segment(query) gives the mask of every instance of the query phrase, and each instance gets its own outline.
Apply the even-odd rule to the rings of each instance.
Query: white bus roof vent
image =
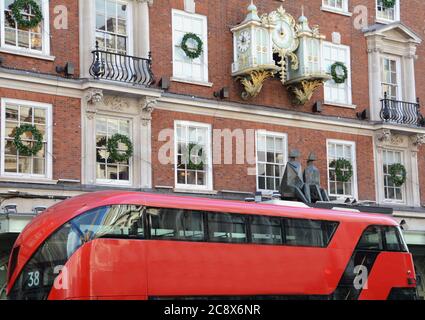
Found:
[[[282,206],[291,207],[308,208],[312,208],[307,205],[301,202],[290,201],[278,200],[275,199],[267,201],[261,202],[265,204],[270,204]]]

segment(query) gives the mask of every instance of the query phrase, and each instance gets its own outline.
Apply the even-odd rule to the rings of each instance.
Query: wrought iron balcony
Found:
[[[412,103],[408,102],[389,99],[386,93],[384,99],[381,99],[381,108],[380,117],[384,122],[389,123],[408,125],[417,126],[424,126],[424,119],[420,111],[420,104],[418,99],[416,103]]]
[[[92,51],[93,59],[90,69],[90,75],[96,79],[100,79],[111,80],[142,85],[149,86],[154,82],[154,78],[151,67],[152,63],[151,57],[149,54],[149,58],[142,58],[100,50],[97,42],[96,45],[96,49]]]

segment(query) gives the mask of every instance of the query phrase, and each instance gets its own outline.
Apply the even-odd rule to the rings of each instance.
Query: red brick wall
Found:
[[[27,70],[37,72],[53,74],[57,75],[56,70],[56,66],[63,66],[68,62],[72,62],[75,67],[75,77],[78,78],[79,74],[79,29],[78,6],[78,0],[50,0],[50,55],[56,57],[55,61],[50,61],[5,53],[0,53],[0,56],[3,60],[2,66],[10,68],[15,68],[21,70]],[[54,28],[54,20],[56,16],[53,9],[59,5],[65,5],[68,10],[68,30],[58,30]]]
[[[52,104],[53,122],[53,179],[81,179],[81,114],[80,99],[57,96],[0,88],[0,97],[5,98],[18,99]]]
[[[321,172],[322,186],[327,189],[327,179],[326,174],[327,170],[326,139],[338,139],[356,142],[357,161],[359,188],[359,198],[366,200],[375,200],[375,186],[373,156],[373,143],[371,137],[356,135],[289,127],[214,117],[205,116],[159,110],[153,113],[152,128],[152,151],[153,173],[153,186],[174,186],[174,165],[162,165],[159,161],[157,156],[160,148],[164,143],[157,140],[161,129],[174,129],[174,120],[194,121],[212,124],[212,129],[228,129],[233,130],[237,128],[245,131],[249,129],[262,130],[284,133],[288,134],[288,146],[289,150],[296,148],[300,150],[301,154],[300,160],[304,167],[308,156],[310,152],[315,152],[318,159],[316,165]],[[223,165],[215,165],[213,170],[214,190],[225,190],[254,192],[256,188],[256,177],[247,175],[247,169],[253,165]],[[235,142],[234,151],[233,159],[235,159]],[[224,155],[224,146],[221,151]]]
[[[241,87],[231,76],[231,64],[233,60],[233,46],[230,28],[243,20],[246,15],[249,1],[233,0],[222,1],[210,0],[196,1],[196,12],[208,16],[209,81],[215,85],[211,88],[172,82],[170,92],[193,95],[208,98],[213,98],[213,92],[223,87],[230,87],[230,101],[245,103],[240,97]],[[288,0],[283,3],[284,8],[297,19],[301,13],[301,4],[304,5],[305,14],[309,19],[311,26],[318,24],[327,41],[331,41],[331,34],[335,31],[340,33],[342,37],[342,44],[351,46],[352,82],[353,104],[357,105],[357,110],[328,106],[324,106],[324,114],[348,117],[355,117],[356,112],[369,108],[368,61],[366,40],[362,31],[356,29],[353,24],[355,16],[351,17],[325,12],[320,9],[323,0],[302,1]],[[171,8],[184,9],[183,0],[164,0],[155,2],[151,10],[151,46],[154,62],[154,73],[158,79],[163,76],[172,76],[172,49]],[[303,107],[292,106],[287,91],[278,80],[267,80],[261,94],[249,103],[264,105],[300,111],[310,112],[315,101],[323,99],[323,89],[318,89],[312,100]],[[424,35],[423,18],[418,17],[425,17],[425,5],[423,1],[414,0],[412,1],[401,1],[401,13],[402,21],[422,37]],[[418,96],[425,98],[425,78],[421,76],[425,70],[425,49],[422,44],[418,51],[419,58],[416,70]],[[369,24],[373,24],[375,20],[375,0],[349,0],[350,12],[357,5],[364,5],[368,7]],[[271,0],[255,1],[260,14],[271,12],[281,5],[279,1]]]

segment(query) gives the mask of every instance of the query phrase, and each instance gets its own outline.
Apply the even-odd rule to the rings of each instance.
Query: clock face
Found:
[[[273,31],[272,37],[274,44],[277,49],[282,49],[288,51],[295,51],[297,47],[297,43],[296,34],[294,28],[284,20],[279,20],[281,21],[277,21],[275,29]]]
[[[237,39],[237,46],[239,51],[243,53],[247,51],[249,49],[251,42],[251,37],[249,32],[247,31],[242,31],[239,35]]]

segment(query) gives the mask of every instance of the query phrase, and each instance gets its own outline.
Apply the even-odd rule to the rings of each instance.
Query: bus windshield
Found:
[[[143,215],[143,207],[131,205],[123,205],[119,206],[112,206],[97,208],[75,218],[64,225],[43,243],[24,268],[9,295],[9,299],[26,300],[42,300],[47,298],[56,278],[67,261],[81,246],[90,241],[99,238],[105,237],[112,238],[116,237],[121,238],[138,238],[142,239],[144,235],[142,215]]]

